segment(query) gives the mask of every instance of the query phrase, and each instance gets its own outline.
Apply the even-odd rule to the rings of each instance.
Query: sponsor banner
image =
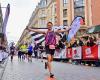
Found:
[[[82,59],[82,48],[80,47],[75,47],[77,48],[72,48],[72,59]]]
[[[3,24],[3,33],[7,32],[6,31],[6,28],[9,16],[10,12],[10,4],[8,4],[6,10],[4,19]]]
[[[98,45],[98,57],[100,60],[100,45]]]
[[[66,51],[66,57],[72,59],[72,48],[67,48]]]
[[[2,51],[0,49],[0,61],[2,61],[3,57]]]
[[[83,54],[83,59],[98,59],[98,45],[96,45],[92,47],[83,46],[83,50],[82,48],[83,52],[82,50]]]
[[[67,41],[70,42],[70,41],[74,36],[75,34],[76,36],[76,32],[79,30],[81,23],[82,17],[76,17],[73,21],[71,25],[71,29],[69,31],[68,38],[67,36]]]
[[[55,51],[54,58],[63,59],[67,58],[66,57],[66,49],[62,49],[58,51]]]

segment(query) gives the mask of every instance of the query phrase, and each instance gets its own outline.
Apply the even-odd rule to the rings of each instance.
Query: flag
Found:
[[[70,28],[69,33],[67,37],[67,41],[69,42],[74,36],[79,29],[81,24],[82,17],[76,17],[73,21],[71,26],[71,30]]]
[[[6,28],[9,16],[10,12],[10,4],[8,4],[6,8],[5,17],[4,16],[3,27],[3,33],[7,32],[6,31]]]

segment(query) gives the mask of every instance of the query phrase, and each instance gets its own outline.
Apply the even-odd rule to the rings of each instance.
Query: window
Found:
[[[54,6],[54,13],[56,13],[56,3]]]
[[[42,4],[42,6],[45,6],[46,5],[46,1],[43,1]]]
[[[44,18],[42,19],[41,20],[41,25],[45,25],[46,23],[44,22],[46,22]]]
[[[68,21],[67,20],[63,20],[63,26],[67,26],[68,25]]]
[[[83,7],[84,5],[84,0],[74,0],[74,2],[75,8],[79,7]]]
[[[42,14],[45,14],[45,10],[42,10]]]
[[[63,12],[63,17],[67,17],[67,9],[64,9]]]
[[[63,5],[65,8],[66,4],[67,6],[68,0],[63,0]]]
[[[75,8],[75,12],[74,10],[75,14],[75,17],[78,16],[86,17],[85,16],[84,8],[82,7],[78,8]]]
[[[84,4],[85,0],[74,0],[74,17],[78,16],[82,16],[84,19],[85,21],[85,11],[84,7],[85,5]],[[84,24],[85,24],[85,23],[84,22]]]
[[[46,0],[46,4],[47,4],[47,0]]]
[[[57,17],[54,18],[55,23],[57,23]]]

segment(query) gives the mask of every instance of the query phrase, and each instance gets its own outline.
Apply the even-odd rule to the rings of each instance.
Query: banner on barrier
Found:
[[[75,47],[77,48],[72,48],[72,59],[82,59],[82,48],[80,47]]]
[[[98,45],[98,57],[100,60],[100,45]]]
[[[67,50],[66,48],[66,57],[72,59],[72,48],[68,48]]]
[[[83,51],[83,59],[98,59],[98,46],[96,45],[92,47],[83,46],[82,53]]]
[[[66,49],[62,49],[58,52],[59,51],[55,51],[54,58],[63,59],[67,58],[66,57]]]

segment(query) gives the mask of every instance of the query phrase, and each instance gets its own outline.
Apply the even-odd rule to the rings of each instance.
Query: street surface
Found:
[[[77,65],[73,65],[68,63],[54,62],[53,63],[53,71],[54,69],[53,73],[55,74],[55,78],[54,79],[50,79],[49,76],[48,71],[44,69],[44,62],[40,62],[42,61],[40,60],[33,59],[33,62],[32,63],[27,61],[28,60],[24,61],[18,61],[17,57],[14,57],[14,61],[13,62],[9,61],[11,60],[9,59],[5,70],[3,75],[2,80],[100,80],[100,67],[93,67],[85,66]]]

